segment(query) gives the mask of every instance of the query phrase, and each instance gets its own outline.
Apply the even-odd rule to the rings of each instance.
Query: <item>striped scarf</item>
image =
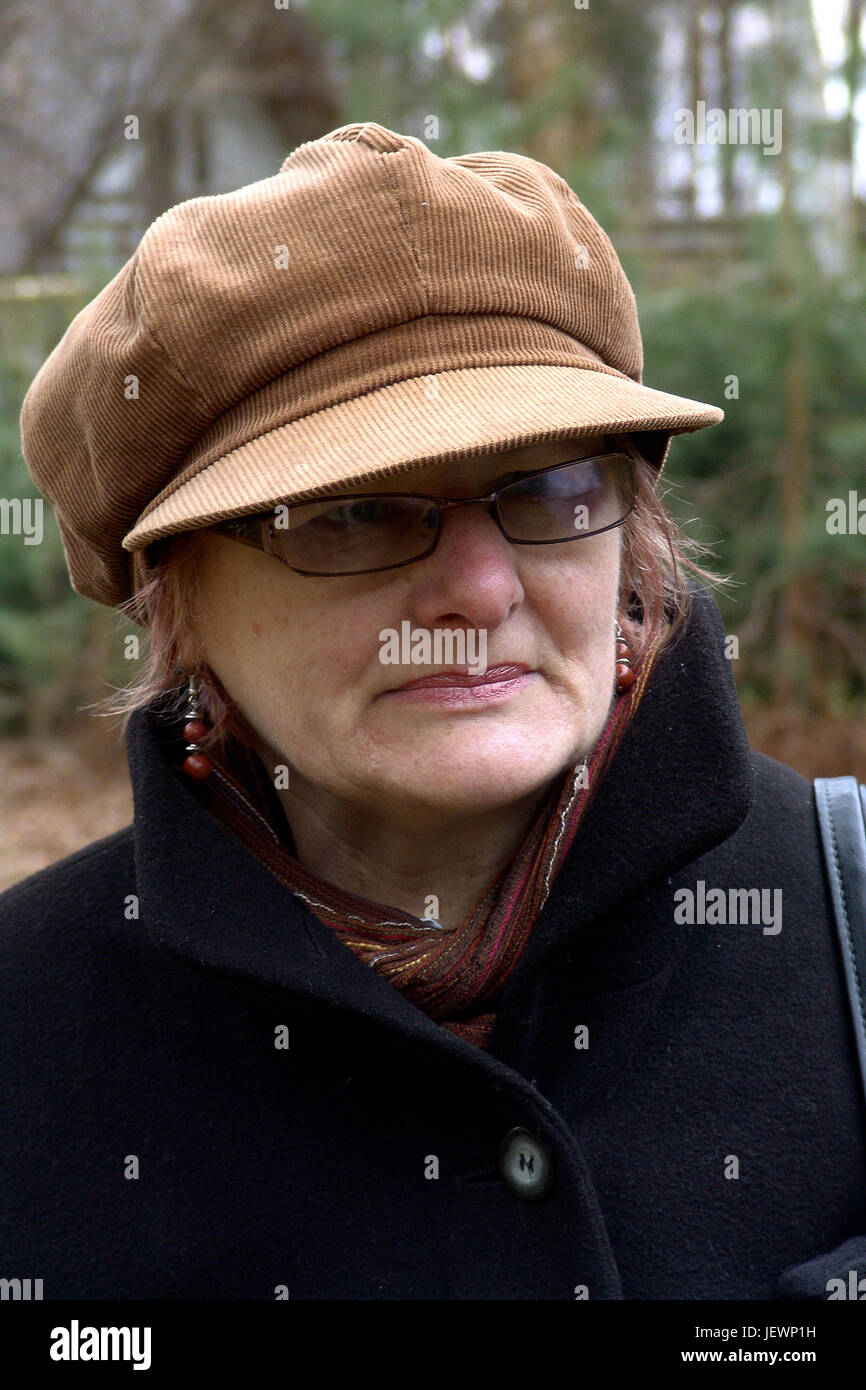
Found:
[[[353,951],[432,1018],[481,1049],[488,1048],[500,991],[525,945],[600,782],[643,695],[653,660],[636,663],[636,680],[630,691],[616,697],[603,733],[587,758],[563,774],[538,812],[518,851],[457,929],[447,930],[435,922],[358,897],[319,877],[296,860],[291,833],[278,796],[258,755],[235,740],[230,740],[222,757],[213,757],[213,773],[207,780],[191,784],[209,811]]]

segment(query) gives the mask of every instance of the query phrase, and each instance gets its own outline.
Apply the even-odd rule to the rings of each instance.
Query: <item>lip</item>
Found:
[[[527,685],[535,672],[526,663],[510,663],[490,667],[482,673],[478,674],[455,670],[444,671],[411,681],[384,693],[401,701],[422,702],[456,705],[470,705],[487,704],[506,699]]]
[[[483,673],[474,673],[455,670],[442,671],[406,683],[396,689],[402,691],[413,689],[420,689],[446,687],[470,687],[509,681],[529,672],[530,668],[525,662],[488,667]]]

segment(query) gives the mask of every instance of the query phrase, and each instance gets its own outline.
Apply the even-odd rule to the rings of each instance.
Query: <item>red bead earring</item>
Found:
[[[634,684],[636,678],[632,667],[630,650],[619,623],[617,620],[616,625],[616,663],[615,667],[616,683],[616,693],[620,695],[628,692]]]
[[[182,771],[191,779],[202,780],[210,776],[212,771],[212,760],[204,753],[200,751],[199,742],[208,733],[208,727],[201,717],[200,692],[200,676],[195,673],[189,676],[189,692],[186,719],[183,730],[187,755],[182,765]]]

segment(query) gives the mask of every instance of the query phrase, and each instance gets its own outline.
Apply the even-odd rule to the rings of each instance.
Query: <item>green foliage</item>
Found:
[[[45,690],[65,690],[71,702],[82,693],[83,683],[77,678],[93,625],[92,605],[71,589],[59,530],[50,504],[43,500],[43,537],[40,544],[26,544],[22,535],[0,534],[0,730],[17,732],[30,723],[33,709],[45,709]],[[38,499],[40,494],[28,472],[21,453],[18,415],[28,382],[79,306],[77,302],[47,299],[5,304],[2,311],[4,355],[0,361],[0,498]]]
[[[742,687],[749,696],[768,698],[773,688],[781,597],[794,584],[808,595],[808,610],[800,622],[808,627],[811,663],[825,671],[820,696],[804,688],[798,694],[807,707],[823,706],[830,685],[854,699],[866,695],[866,669],[851,659],[866,624],[863,534],[832,535],[827,529],[827,502],[855,490],[865,499],[862,463],[866,442],[862,403],[866,395],[866,351],[856,327],[866,308],[866,288],[862,276],[855,281],[812,274],[799,285],[796,299],[781,291],[777,275],[770,269],[737,286],[724,276],[697,288],[681,287],[658,294],[638,293],[646,360],[644,380],[654,387],[721,405],[727,414],[721,425],[673,440],[664,477],[675,487],[668,503],[678,520],[701,519],[686,530],[714,546],[717,572],[731,574],[739,584],[718,598],[730,632],[746,632]],[[782,497],[789,460],[786,447],[792,400],[785,383],[793,350],[803,351],[808,431],[799,533],[787,536],[781,523]],[[737,377],[738,398],[725,399],[726,381]],[[805,329],[798,347],[793,329]]]

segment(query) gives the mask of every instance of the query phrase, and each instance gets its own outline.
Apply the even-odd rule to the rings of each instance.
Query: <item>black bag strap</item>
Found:
[[[834,778],[817,778],[814,782],[819,825],[852,1016],[864,1094],[866,1098],[866,786],[860,785],[852,775]]]

